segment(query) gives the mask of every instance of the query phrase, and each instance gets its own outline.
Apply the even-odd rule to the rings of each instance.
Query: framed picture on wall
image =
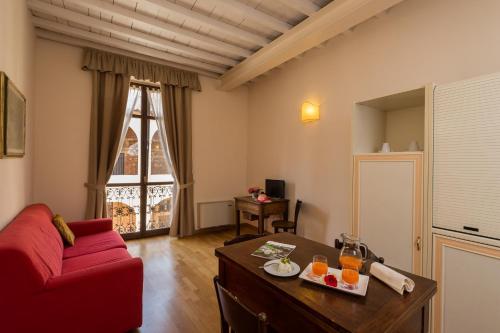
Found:
[[[0,156],[13,157],[23,157],[25,153],[25,141],[26,107],[26,98],[7,76],[4,72],[0,72]]]

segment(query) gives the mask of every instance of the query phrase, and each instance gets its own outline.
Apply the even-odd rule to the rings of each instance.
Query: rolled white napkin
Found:
[[[406,289],[407,292],[412,292],[415,286],[415,284],[413,280],[403,275],[384,265],[377,262],[373,262],[370,268],[370,273],[376,277],[396,291],[402,295]]]

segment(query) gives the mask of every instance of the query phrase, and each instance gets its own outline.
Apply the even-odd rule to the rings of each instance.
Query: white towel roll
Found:
[[[371,266],[370,271],[371,274],[376,277],[396,291],[402,295],[406,289],[407,292],[412,292],[415,286],[415,284],[413,280],[403,275],[384,265],[377,262],[373,262]]]

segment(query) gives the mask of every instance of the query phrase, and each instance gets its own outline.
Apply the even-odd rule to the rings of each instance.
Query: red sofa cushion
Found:
[[[90,254],[108,250],[116,248],[122,248],[127,249],[126,244],[122,238],[117,232],[110,230],[111,231],[101,232],[90,235],[78,237],[75,240],[75,245],[70,247],[65,248],[63,252],[63,258],[66,259],[78,256]]]
[[[35,204],[27,207],[15,217],[13,221],[5,227],[2,231],[0,239],[0,261],[2,264],[2,274],[0,274],[0,285],[10,285],[12,279],[16,280],[16,286],[20,283],[24,284],[22,291],[27,292],[41,288],[50,277],[57,276],[61,274],[63,251],[64,246],[60,235],[52,223],[53,214],[47,206],[43,204]]]
[[[80,270],[91,268],[99,265],[118,261],[126,259],[130,259],[131,257],[127,250],[123,248],[116,248],[110,250],[89,254],[75,257],[63,260],[62,267],[62,275]]]

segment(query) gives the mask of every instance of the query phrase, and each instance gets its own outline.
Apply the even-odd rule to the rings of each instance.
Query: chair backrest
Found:
[[[294,219],[295,227],[297,227],[299,214],[301,209],[302,203],[302,201],[297,199],[295,207]]]
[[[242,242],[247,241],[253,239],[259,238],[265,236],[264,234],[242,234],[244,235],[240,235],[232,239],[224,241],[224,246],[226,246]]]
[[[223,321],[228,324],[235,333],[263,333],[267,332],[267,319],[265,313],[256,314],[249,309],[244,305],[233,295],[223,287],[220,285],[218,277],[214,276],[214,284],[220,311],[221,319],[221,325]]]
[[[362,253],[363,257],[367,258],[365,263],[362,268],[361,271],[363,273],[369,272],[369,269],[371,265],[371,263],[376,262],[380,262],[378,263],[384,264],[385,260],[383,257],[379,257],[374,253],[370,250],[368,248],[368,253],[365,253],[365,247],[361,247],[360,249]],[[341,250],[343,246],[343,242],[339,239],[335,239],[334,244],[335,248]]]

